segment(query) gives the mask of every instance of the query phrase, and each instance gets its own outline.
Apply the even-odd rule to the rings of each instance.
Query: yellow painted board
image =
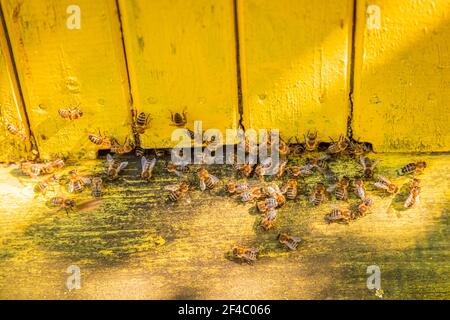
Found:
[[[32,158],[31,146],[29,130],[17,84],[17,80],[14,73],[8,45],[5,32],[3,25],[0,20],[0,162],[11,162],[20,161]],[[19,130],[19,134],[15,135],[10,134],[7,129],[9,123]]]
[[[151,126],[142,137],[143,146],[147,148],[170,147],[176,144],[170,140],[174,128],[171,121],[171,112],[182,113],[185,109],[187,120],[186,127],[193,131],[195,120],[202,121],[203,130],[214,128],[220,129],[224,135],[226,128],[235,128],[238,123],[237,80],[233,0],[172,0],[168,1],[126,0],[119,0],[119,4],[123,29],[134,107],[137,113],[144,112],[152,116]]]
[[[36,139],[41,158],[54,158],[60,156],[72,158],[95,158],[97,147],[88,140],[88,133],[100,133],[115,136],[120,143],[131,134],[131,110],[125,61],[116,2],[112,0],[79,0],[75,3],[70,0],[1,0],[2,6],[18,72],[31,129]],[[80,119],[71,121],[60,117],[57,110],[61,108],[73,108],[78,105],[84,114]]]
[[[353,1],[267,0],[238,0],[238,14],[240,57],[245,127],[254,129],[265,128],[278,128],[282,136],[287,137],[295,136],[301,139],[308,130],[318,130],[318,140],[327,141],[331,136],[335,139],[341,134],[346,134],[349,111],[349,69],[353,6]]]
[[[354,136],[372,143],[376,151],[396,152],[419,151],[450,151],[450,133],[449,129],[450,115],[450,0],[408,0],[404,1],[372,0],[370,1],[358,1],[356,35],[354,106],[353,126]]]

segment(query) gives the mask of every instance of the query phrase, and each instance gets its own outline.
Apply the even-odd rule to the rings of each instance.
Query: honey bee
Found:
[[[186,173],[190,172],[190,168],[188,167],[188,163],[181,163],[175,164],[172,162],[167,162],[166,165],[166,169],[169,173],[173,173],[177,175],[179,177],[183,177],[183,174]]]
[[[369,151],[365,144],[364,143],[360,143],[356,141],[349,141],[349,145],[348,148],[351,155],[358,158],[362,156]]]
[[[398,187],[389,180],[387,178],[380,176],[378,176],[377,180],[374,184],[374,186],[380,189],[382,189],[392,194],[397,193],[398,189]]]
[[[260,177],[260,178],[269,173],[269,170],[272,166],[272,158],[270,157],[268,157],[263,160],[262,160],[260,164],[256,166],[255,171],[254,171],[256,175]],[[276,172],[276,171],[277,170],[273,171]]]
[[[134,127],[134,131],[139,134],[144,134],[147,129],[148,129],[149,125],[149,123],[152,119],[150,115],[151,114],[146,115],[145,112],[141,112],[136,118],[135,120]]]
[[[56,207],[60,207],[60,210],[64,209],[68,215],[68,211],[71,210],[73,211],[75,206],[75,201],[72,199],[67,198],[60,196],[56,197],[51,198],[49,202],[50,206]]]
[[[43,179],[34,186],[34,192],[38,194],[42,194],[44,197],[46,194],[46,192],[51,188],[49,187],[56,183],[59,179],[55,174],[54,174],[50,176],[44,179]]]
[[[314,151],[316,150],[318,145],[318,141],[317,139],[318,133],[317,131],[313,132],[310,132],[309,129],[306,135],[304,135],[305,147],[307,151]]]
[[[308,166],[291,166],[287,168],[287,171],[291,176],[296,177],[303,177],[313,175],[314,173],[310,167]]]
[[[64,109],[59,109],[58,112],[61,117],[65,119],[74,120],[81,118],[83,116],[83,112],[80,110],[78,106],[74,108]]]
[[[180,183],[174,185],[168,186],[167,185],[164,189],[170,192],[167,198],[167,201],[174,202],[176,202],[182,198],[185,198],[188,203],[191,203],[190,198],[188,193],[190,186],[189,182],[185,181],[181,181]]]
[[[261,201],[258,201],[256,205],[259,211],[265,213],[263,212],[268,212],[269,210],[274,209],[280,205],[277,200],[277,199],[273,197],[269,197]]]
[[[242,193],[241,196],[241,201],[244,202],[249,202],[260,198],[263,196],[263,192],[260,187],[254,187],[249,190]]]
[[[348,198],[348,188],[350,184],[350,179],[345,176],[340,179],[338,183],[332,186],[327,189],[328,192],[334,192],[337,201],[338,200],[342,200],[346,201]]]
[[[135,153],[136,157],[140,158],[140,157],[144,156],[145,152],[145,149],[143,148],[139,145],[138,144],[135,148]]]
[[[419,174],[423,172],[423,171],[426,167],[426,162],[424,161],[417,161],[419,162],[411,163],[410,163],[406,165],[397,171],[398,175],[405,175],[413,173],[416,174],[416,173]]]
[[[360,156],[360,162],[363,168],[364,172],[364,177],[367,178],[372,178],[374,173],[374,170],[377,165],[381,160],[378,159],[372,162],[372,160],[367,157]]]
[[[405,209],[406,208],[409,208],[419,203],[419,196],[421,189],[420,185],[419,187],[420,180],[418,179],[413,179],[413,180],[410,186],[410,191],[409,195],[404,204]]]
[[[170,110],[171,116],[172,125],[178,127],[183,127],[186,125],[187,121],[187,114],[185,110],[183,110],[181,114],[177,112],[174,113],[171,111]]]
[[[42,174],[50,174],[59,169],[63,168],[65,164],[64,160],[62,159],[58,159],[56,160],[51,162],[43,165],[40,170]]]
[[[288,162],[287,160],[280,161],[276,169],[276,176],[277,178],[281,178],[285,171],[286,171],[286,167]]]
[[[148,161],[147,160],[145,156],[142,156],[141,160],[141,164],[142,168],[141,177],[145,180],[150,180],[152,176],[152,171],[156,163],[156,158],[153,158],[150,162]]]
[[[236,164],[235,163],[234,168],[241,173],[244,177],[248,178],[251,174],[255,165],[253,164],[249,164],[249,163],[247,164]]]
[[[290,151],[289,143],[287,143],[281,139],[280,138],[278,149],[279,154],[281,159],[284,159],[289,155]]]
[[[334,222],[346,222],[346,223],[351,220],[354,219],[355,216],[353,212],[346,208],[343,209],[339,208],[334,208],[326,217],[326,219],[329,223]]]
[[[273,183],[269,183],[271,184],[265,184],[261,186],[261,189],[263,196],[270,197],[274,197],[277,195],[275,194],[280,194],[282,193],[280,189],[277,184]]]
[[[318,170],[322,172],[326,170],[328,167],[328,163],[327,161],[330,157],[330,155],[326,154],[324,155],[319,157],[313,158],[306,158],[305,164],[304,167],[312,171],[313,170]]]
[[[134,142],[128,140],[128,138],[127,136],[123,145],[115,144],[112,145],[110,149],[111,149],[111,152],[119,154],[125,154],[130,152],[133,151],[133,150],[135,146]]]
[[[366,198],[366,190],[364,184],[364,183],[361,179],[357,178],[359,179],[355,179],[353,185],[355,189],[354,188],[356,196],[363,200]]]
[[[242,246],[237,245],[233,247],[232,252],[234,258],[239,260],[242,262],[251,263],[257,259],[258,250],[254,248],[249,248]]]
[[[326,196],[325,192],[326,190],[325,185],[322,183],[317,183],[310,197],[310,201],[316,206],[320,204],[326,200]]]
[[[297,250],[300,243],[302,241],[301,238],[291,236],[286,233],[279,233],[277,237],[278,240],[280,244],[293,251]]]
[[[212,190],[219,180],[218,178],[212,175],[204,168],[200,168],[197,173],[199,180],[199,184],[201,191],[205,191],[206,189],[207,188]]]
[[[293,179],[289,179],[284,187],[283,186],[282,193],[287,195],[286,196],[286,197],[291,200],[293,200],[296,198],[298,191],[297,186],[298,188],[298,184],[297,181]]]
[[[103,201],[98,199],[87,201],[86,201],[78,205],[75,205],[75,201],[72,199],[66,198],[63,196],[58,196],[50,199],[49,204],[54,207],[58,207],[60,208],[56,211],[58,212],[64,209],[67,215],[69,211],[79,211],[96,208],[96,207]]]
[[[249,190],[249,186],[247,182],[239,183],[234,180],[231,180],[227,182],[225,186],[225,190],[230,194],[241,194],[246,191]]]
[[[273,208],[267,211],[263,219],[261,220],[261,224],[260,222],[262,228],[267,231],[271,229],[273,226],[273,224],[277,216],[277,212],[275,208]]]
[[[94,177],[92,180],[92,196],[96,198],[101,197],[103,192],[102,190],[103,188],[103,182],[101,178],[99,177]]]
[[[89,136],[88,137],[91,142],[100,147],[107,148],[105,149],[111,148],[114,142],[112,138],[103,136],[99,134],[100,135],[89,134]]]
[[[366,199],[363,199],[362,203],[359,204],[358,208],[358,212],[360,216],[365,216],[369,211],[373,203],[372,199],[368,198],[364,198]]]
[[[77,170],[71,170],[69,173],[69,177],[68,190],[70,193],[75,192],[80,193],[78,192],[82,192],[85,186],[90,184],[91,182],[90,178],[81,176],[79,175]]]
[[[127,161],[121,162],[117,161],[117,159],[114,159],[109,153],[106,158],[108,166],[107,171],[108,178],[111,180],[118,178],[119,173],[126,167],[127,167],[128,163]]]
[[[349,144],[348,140],[345,136],[341,135],[337,141],[335,141],[331,138],[330,138],[332,141],[331,145],[329,146],[326,152],[329,154],[337,154],[342,152],[346,150]]]
[[[24,130],[20,130],[17,128],[12,124],[7,124],[7,130],[10,134],[19,139],[23,141],[26,141],[28,138],[24,132],[22,131]]]

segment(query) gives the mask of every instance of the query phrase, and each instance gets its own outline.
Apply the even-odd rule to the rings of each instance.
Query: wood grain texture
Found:
[[[86,0],[76,1],[81,11],[81,29],[69,29],[65,23],[71,14],[66,12],[72,1],[42,0],[34,1],[2,0],[1,2],[24,96],[25,104],[31,127],[36,139],[41,158],[45,159],[60,156],[75,158],[96,158],[96,148],[88,141],[88,134],[100,132],[115,136],[121,143],[130,133],[131,115],[127,77],[117,9],[114,0],[90,1]],[[75,121],[63,120],[56,111],[60,108],[72,108],[78,105],[84,112],[83,118]]]
[[[180,113],[185,109],[187,113],[187,128],[193,130],[193,124],[195,120],[203,121],[203,129],[214,128],[220,129],[225,134],[225,128],[236,128],[239,119],[237,103],[236,59],[234,28],[233,0],[191,0],[151,1],[139,0],[127,1],[119,1],[133,97],[134,107],[137,111],[149,113],[153,119],[150,128],[142,137],[143,145],[148,148],[161,147],[171,147],[176,144],[170,140],[174,128],[171,124],[171,111]]]
[[[301,139],[308,130],[318,130],[320,140],[329,140],[330,135],[335,139],[341,134],[346,134],[349,111],[349,70],[353,1],[294,1],[290,0],[274,1],[243,0],[238,2],[239,34],[244,112],[244,124],[250,128],[279,128],[281,133],[285,137],[295,136]]]
[[[3,25],[0,19],[0,162],[15,161],[20,161],[32,158],[30,136],[28,125],[25,115],[16,77],[14,73],[13,66],[6,37],[5,30],[3,30]],[[25,141],[10,134],[7,129],[8,124],[12,124],[22,132],[27,140]]]
[[[0,167],[0,298],[5,299],[269,299],[379,299],[366,286],[368,265],[380,266],[384,299],[448,299],[450,295],[450,244],[449,239],[450,159],[448,155],[378,154],[370,157],[382,159],[376,173],[389,177],[403,190],[409,182],[409,177],[396,177],[394,171],[413,160],[423,159],[429,165],[420,177],[422,188],[420,205],[404,211],[400,196],[387,196],[368,185],[367,189],[374,202],[373,212],[348,224],[326,224],[324,217],[334,205],[346,205],[332,200],[317,207],[310,206],[307,195],[314,183],[324,178],[317,174],[300,181],[299,197],[279,209],[275,229],[265,233],[257,226],[261,218],[251,204],[244,204],[223,194],[222,189],[201,193],[197,185],[191,193],[192,203],[166,204],[163,187],[177,182],[177,178],[164,171],[164,161],[158,160],[153,180],[147,184],[140,179],[138,161],[128,157],[130,163],[118,180],[106,183],[103,206],[93,211],[66,214],[47,207],[43,198],[33,199],[33,182],[19,174],[16,166]],[[252,265],[240,264],[227,259],[227,253],[235,243],[258,247],[261,252],[259,259]],[[330,167],[339,177],[345,174],[351,177],[361,173],[357,160],[339,159],[331,162]],[[304,238],[298,252],[288,252],[277,244],[276,237],[281,230]],[[79,163],[69,163],[64,172],[76,168],[87,174],[102,175],[105,169],[101,161],[86,161]],[[68,275],[66,270],[71,264],[81,267],[81,289],[70,291],[65,287]],[[208,168],[219,177],[225,180],[235,175],[231,166],[216,166]],[[90,200],[90,190],[75,196],[77,201]],[[352,193],[349,202],[357,202]]]
[[[448,44],[450,40],[450,0],[428,0],[424,1],[410,0],[401,2],[377,0],[373,1],[358,1],[355,70],[354,108],[353,125],[354,136],[372,143],[376,151],[450,151],[450,134],[448,128],[450,109],[450,53]],[[373,14],[366,13],[369,5],[377,5],[380,10],[380,28],[368,28],[368,19],[373,19]]]

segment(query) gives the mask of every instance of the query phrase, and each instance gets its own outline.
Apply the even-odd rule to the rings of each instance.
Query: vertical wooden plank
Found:
[[[341,1],[275,0],[238,0],[239,33],[245,126],[253,128],[278,128],[284,137],[295,136],[301,138],[309,130],[318,130],[319,139],[323,141],[331,137],[336,138],[341,134],[345,134],[347,129],[347,118],[349,114],[349,68],[353,4],[351,0]]]
[[[173,0],[167,1],[119,0],[134,105],[138,113],[143,112],[150,113],[152,118],[151,127],[142,137],[143,145],[148,148],[173,146],[171,135],[174,128],[171,124],[171,111],[180,113],[186,109],[187,121],[186,127],[193,130],[193,122],[200,119],[203,123],[203,130],[210,128],[224,129],[237,127],[238,118],[236,72],[236,57],[234,27],[233,0]]]
[[[115,0],[100,0],[96,1],[78,0],[75,8],[73,1],[63,0],[35,0],[31,1],[11,0],[0,0],[2,5],[23,92],[28,116],[42,158],[53,158],[59,156],[78,158],[92,158],[96,156],[96,147],[88,139],[88,134],[101,132],[113,136],[122,141],[130,134],[131,117],[127,76],[117,10]],[[61,118],[58,114],[58,109],[78,106],[84,113],[81,119],[72,121]],[[79,29],[76,13],[79,7],[80,12]]]
[[[450,0],[427,0],[423,1],[413,0],[402,1],[374,0],[369,1],[361,0],[358,4],[355,68],[354,108],[353,127],[355,136],[372,143],[376,151],[450,151],[450,133],[448,127],[450,120]]]
[[[28,125],[24,111],[23,106],[18,87],[17,80],[14,73],[5,31],[0,16],[0,162],[7,162],[22,161],[33,157],[37,152],[31,153],[31,145]],[[16,128],[23,134],[23,139],[17,135],[13,136],[7,129],[9,123]]]

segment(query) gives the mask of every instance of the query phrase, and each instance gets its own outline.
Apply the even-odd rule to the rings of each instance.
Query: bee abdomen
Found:
[[[346,200],[348,196],[347,195],[347,191],[345,189],[341,188],[337,188],[335,192],[335,196],[337,200]]]
[[[401,173],[403,174],[407,174],[415,171],[416,169],[416,164],[414,163],[410,163],[408,164],[402,168],[401,169]]]
[[[297,190],[294,188],[289,188],[286,193],[287,198],[291,200],[295,199],[297,195]]]
[[[95,135],[91,134],[89,134],[89,140],[93,143],[97,145],[101,145],[103,141],[103,139]]]
[[[140,126],[144,126],[146,121],[146,116],[144,112],[141,112],[138,116],[136,120],[136,124]]]

